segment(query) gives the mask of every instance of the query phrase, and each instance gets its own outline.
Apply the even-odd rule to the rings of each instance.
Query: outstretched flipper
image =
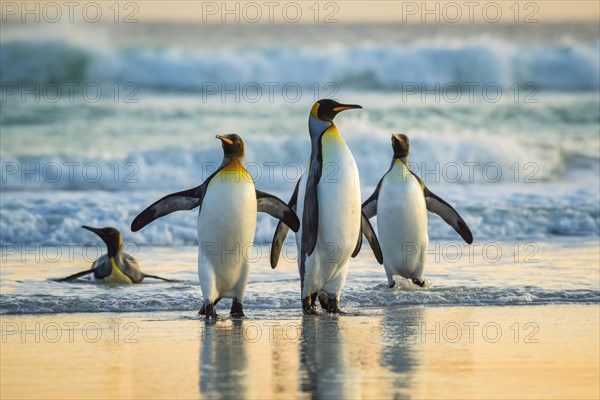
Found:
[[[357,256],[361,250],[362,244],[362,234],[366,237],[375,256],[379,264],[383,264],[383,257],[379,242],[373,229],[364,211],[361,214],[361,232],[358,239],[357,245],[352,255],[353,258]]]
[[[473,237],[472,233],[464,220],[452,206],[429,190],[427,187],[423,185],[427,209],[431,212],[439,216],[461,236],[466,243],[471,244],[473,241]]]
[[[411,171],[422,187],[426,203],[427,210],[439,216],[449,225],[454,228],[457,233],[470,245],[473,241],[473,236],[465,221],[452,206],[429,190],[419,177]],[[364,214],[369,219],[376,215],[379,192],[383,179],[378,184],[373,194],[363,203],[362,208]]]
[[[187,190],[167,195],[152,204],[139,214],[134,220],[131,225],[131,230],[135,232],[157,219],[175,211],[184,210],[190,210],[196,207],[201,207],[203,199],[206,193],[209,184],[212,178],[220,172],[229,162],[231,158],[224,157],[220,167],[214,172],[200,185],[194,188]]]
[[[58,279],[55,281],[60,282],[65,282],[74,280],[82,276],[84,276],[95,272],[97,270],[94,268],[92,269],[76,273],[72,275],[68,276],[64,278]]]
[[[272,242],[270,258],[270,262],[272,269],[276,268],[278,262],[282,247],[289,230],[288,226],[283,223],[280,220],[277,226],[275,232]],[[288,205],[291,209],[295,212],[297,208],[297,200],[299,185],[301,179],[299,179],[296,184],[294,191]]]
[[[293,210],[279,198],[270,194],[257,190],[256,189],[257,204],[258,212],[264,212],[282,221],[296,233],[299,229],[299,225],[300,223],[298,218]]]
[[[466,223],[463,219],[453,207],[441,198],[429,190],[419,177],[411,171],[411,172],[417,179],[421,185],[425,198],[427,210],[439,216],[461,236],[466,243],[471,244],[473,241],[473,235]]]
[[[177,280],[169,279],[154,275],[146,274],[144,273],[143,275],[144,279],[147,278],[157,279],[162,280],[168,282],[178,282]]]
[[[157,219],[178,210],[190,210],[201,205],[204,196],[206,192],[207,184],[208,180],[199,186],[192,189],[170,194],[153,203],[138,215],[133,221],[131,225],[131,230],[135,232]]]
[[[155,202],[139,214],[134,220],[131,225],[131,230],[135,232],[157,219],[178,210],[190,210],[196,207],[201,207],[203,199],[206,193],[209,184],[212,178],[220,172],[230,161],[229,157],[224,157],[222,163],[218,169],[213,173],[200,185],[194,188],[168,195]]]

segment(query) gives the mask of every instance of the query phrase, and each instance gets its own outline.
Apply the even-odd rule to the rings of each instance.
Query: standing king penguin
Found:
[[[216,137],[221,140],[224,154],[223,160],[219,168],[200,185],[192,189],[168,195],[152,204],[135,218],[131,226],[132,231],[137,231],[158,218],[179,210],[190,210],[199,206],[198,225],[197,224],[199,245],[198,266],[199,279],[204,301],[199,313],[207,318],[217,318],[215,306],[223,298],[232,298],[231,317],[243,317],[243,297],[249,274],[249,253],[254,240],[257,212],[265,212],[281,220],[295,232],[299,229],[299,221],[294,211],[278,198],[255,189],[254,181],[244,166],[244,144],[239,135],[229,134]]]
[[[289,204],[292,209],[296,210],[301,221],[301,227],[296,236],[296,242],[299,250],[298,265],[301,283],[301,294],[303,313],[307,315],[316,314],[315,301],[318,294],[320,305],[329,313],[342,313],[339,305],[341,294],[347,275],[349,258],[358,255],[362,241],[362,232],[368,240],[378,260],[382,263],[382,254],[374,232],[367,218],[361,211],[359,174],[353,155],[338,131],[332,119],[343,110],[363,108],[358,105],[341,104],[327,98],[315,103],[310,111],[308,124],[311,142],[311,153],[307,171],[298,182]],[[271,267],[276,267],[281,249],[288,231],[280,222],[276,230],[271,249]]]
[[[86,226],[81,227],[95,233],[104,241],[107,247],[107,254],[103,255],[93,262],[91,269],[77,273],[61,279],[58,281],[70,281],[89,274],[93,273],[96,281],[106,283],[123,283],[127,284],[136,283],[141,283],[144,278],[153,278],[171,282],[172,280],[153,275],[149,275],[142,272],[136,259],[123,251],[123,241],[120,232],[116,229],[111,227],[101,228],[95,228]]]
[[[428,243],[428,225],[427,210],[436,214],[457,231],[466,243],[471,244],[473,240],[472,233],[463,219],[453,207],[429,190],[425,185],[409,168],[409,138],[402,134],[392,134],[392,145],[394,153],[390,168],[379,182],[374,192],[363,204],[363,211],[369,219],[377,215],[378,233],[383,253],[384,266],[390,288],[394,287],[393,275],[398,275],[411,280],[420,287],[425,285],[423,274]]]

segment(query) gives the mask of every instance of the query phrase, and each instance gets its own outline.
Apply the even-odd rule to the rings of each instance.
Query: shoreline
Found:
[[[360,253],[352,262],[342,298],[341,307],[354,314],[361,314],[363,310],[373,310],[390,307],[445,307],[518,306],[568,304],[600,304],[600,271],[597,267],[600,257],[595,239],[569,239],[535,243],[533,255],[527,243],[521,243],[518,254],[513,242],[503,242],[496,246],[489,246],[489,254],[452,253],[452,242],[436,246],[443,250],[431,254],[424,276],[432,283],[425,289],[397,277],[397,286],[391,290],[387,286],[383,267],[375,263],[368,249]],[[70,284],[52,280],[86,269],[91,261],[80,256],[67,258],[68,251],[61,260],[23,260],[19,254],[7,256],[2,266],[2,283],[0,287],[0,315],[47,315],[83,313],[137,312],[156,313],[173,310],[194,316],[203,301],[196,271],[198,249],[192,246],[167,248],[148,247],[136,253],[144,272],[179,280],[173,283],[147,279],[140,285],[115,285],[94,284],[81,279]],[[253,264],[244,299],[245,310],[256,315],[280,316],[282,311],[300,317],[299,278],[294,257],[282,258],[276,270],[270,268],[267,248],[262,246],[263,256]],[[216,308],[218,313],[227,313],[230,300],[226,300]],[[497,249],[502,256],[492,259]]]
[[[0,313],[0,321],[4,318],[33,317],[40,317],[55,316],[60,317],[78,315],[103,315],[107,314],[123,316],[149,314],[181,314],[182,319],[197,320],[203,322],[204,318],[197,315],[197,309],[173,309],[171,310],[146,310],[118,312],[107,310],[102,310],[93,312],[89,311],[58,312]],[[525,303],[505,304],[441,304],[437,303],[427,304],[417,304],[393,305],[392,308],[407,309],[414,309],[425,308],[429,309],[446,308],[498,308],[511,307],[518,308],[525,307],[578,306],[600,306],[600,300],[596,302],[560,302],[550,301],[546,303],[537,303],[529,304]],[[301,306],[297,307],[275,308],[243,308],[246,316],[240,320],[250,321],[254,319],[258,321],[275,317],[279,319],[288,318],[277,314],[291,313],[290,318],[303,318]],[[340,317],[365,317],[378,315],[385,310],[380,306],[368,305],[360,307],[354,306],[349,310],[343,303],[341,309],[345,312]],[[222,299],[217,307],[218,318],[216,322],[233,320],[229,315],[231,299]],[[317,303],[317,317],[332,317],[320,309]],[[200,296],[199,301],[203,301]]]

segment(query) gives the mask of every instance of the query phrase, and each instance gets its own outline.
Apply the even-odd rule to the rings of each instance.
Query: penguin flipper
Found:
[[[387,172],[383,176],[378,183],[374,192],[368,199],[363,202],[362,207],[362,211],[366,216],[368,220],[375,216],[377,212],[377,208],[378,198],[382,182]]]
[[[284,241],[287,236],[289,229],[285,224],[280,221],[277,226],[275,232],[272,242],[270,256],[270,264],[272,269],[276,268]]]
[[[312,255],[316,246],[318,229],[319,215],[317,186],[320,180],[322,173],[322,147],[320,141],[317,145],[313,142],[313,148],[311,155],[303,202],[302,227],[299,256],[300,258],[299,269],[301,284],[301,291],[304,292],[304,282],[307,258]]]
[[[363,237],[362,228],[362,219],[361,222],[361,230],[359,234],[357,243],[355,248],[352,254],[351,255],[352,258],[355,258],[359,253],[362,247],[362,235]]]
[[[360,233],[357,245],[352,255],[353,258],[357,256],[362,246],[362,234],[366,237],[374,254],[376,259],[380,265],[383,264],[383,257],[379,242],[375,233],[371,225],[367,216],[364,211],[361,214],[361,235]]]
[[[375,216],[377,212],[377,207],[379,187],[378,187],[374,193],[362,204],[362,211],[366,216],[369,219]]]
[[[199,186],[191,189],[167,195],[152,204],[139,214],[133,221],[131,225],[131,230],[135,232],[157,219],[178,210],[190,210],[201,205],[204,196],[206,192],[207,184],[208,180]]]
[[[259,212],[264,212],[282,221],[296,233],[299,229],[300,223],[296,214],[287,204],[277,197],[267,193],[257,190],[256,189],[257,207]]]
[[[270,257],[270,262],[272,269],[276,268],[284,241],[289,231],[289,227],[280,220],[276,228],[272,242]],[[300,178],[296,184],[294,191],[290,200],[287,205],[295,212],[297,208],[297,200]]]
[[[322,174],[322,155],[320,153],[315,157],[311,157],[310,166],[307,179],[304,199],[303,212],[301,244],[301,257],[304,259],[312,254],[316,246],[318,229],[319,213],[317,187]],[[304,273],[302,265],[301,266],[301,273]]]
[[[466,243],[471,244],[473,241],[473,237],[472,233],[464,220],[452,206],[429,190],[424,184],[424,193],[426,202],[426,206],[429,211],[439,216],[461,236]]]
[[[144,272],[143,277],[144,278],[149,278],[162,280],[168,282],[178,282],[177,280],[169,279],[161,277],[156,275],[146,274]]]
[[[82,276],[84,276],[95,272],[97,270],[94,268],[91,269],[76,273],[61,279],[56,279],[57,282],[66,282],[74,280]]]

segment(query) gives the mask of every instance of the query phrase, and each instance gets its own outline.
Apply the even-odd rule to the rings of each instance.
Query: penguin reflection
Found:
[[[412,377],[419,363],[418,356],[421,350],[417,347],[421,340],[421,322],[423,319],[423,309],[417,308],[406,308],[400,313],[395,310],[389,310],[385,312],[382,324],[381,351],[381,366],[387,369],[392,373],[393,383],[394,397],[406,397],[408,393],[406,390],[410,388]]]
[[[244,335],[244,321],[233,319],[228,323],[203,325],[204,330],[201,336],[199,363],[199,388],[202,395],[207,398],[219,398],[228,399],[249,397],[249,386],[250,372],[248,368],[248,357]]]
[[[349,353],[345,339],[342,334],[340,324],[338,319],[304,317],[302,324],[302,333],[300,355],[300,392],[310,394],[311,398],[355,398],[360,392],[360,379],[355,379],[355,372],[349,359]]]

